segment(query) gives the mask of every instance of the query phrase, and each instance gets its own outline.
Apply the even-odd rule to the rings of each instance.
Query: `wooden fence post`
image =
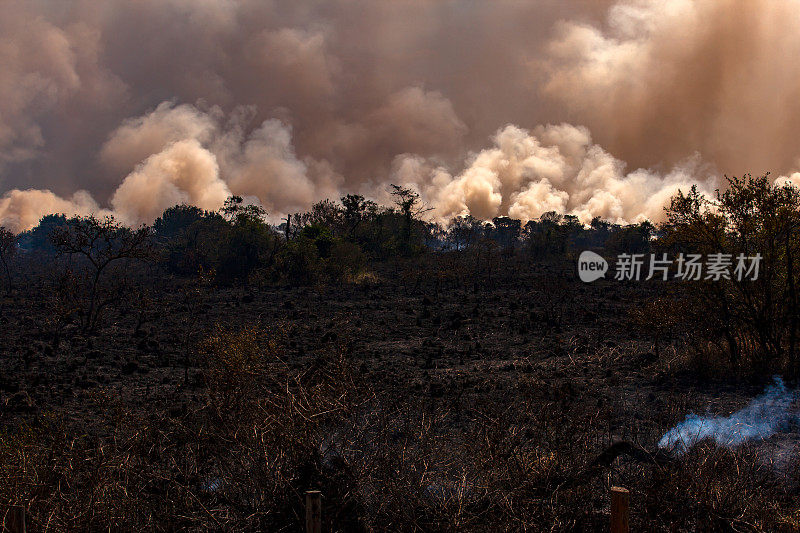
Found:
[[[621,487],[613,486],[611,489],[611,533],[629,533],[629,491]]]
[[[12,533],[26,533],[25,507],[17,505],[9,507],[5,520],[4,528]]]
[[[316,490],[311,490],[306,492],[306,533],[321,533],[322,529],[322,502],[321,504],[322,495],[320,491]]]

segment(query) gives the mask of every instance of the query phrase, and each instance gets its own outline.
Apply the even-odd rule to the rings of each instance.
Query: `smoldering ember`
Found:
[[[480,531],[800,531],[800,91],[800,0],[547,0],[538,2],[349,0],[270,2],[244,0],[6,1],[0,19],[0,519],[3,531],[304,531],[311,532]]]

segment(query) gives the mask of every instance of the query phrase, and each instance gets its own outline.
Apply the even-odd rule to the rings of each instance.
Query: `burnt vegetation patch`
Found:
[[[279,227],[267,224],[264,211],[234,196],[214,214],[189,206],[170,207],[151,227],[125,228],[112,219],[49,217],[21,236],[0,230],[3,285],[0,318],[0,511],[23,506],[30,530],[231,530],[298,531],[304,522],[304,491],[322,490],[325,531],[408,531],[601,530],[608,525],[608,487],[620,484],[631,490],[632,528],[649,531],[790,531],[800,527],[797,494],[800,472],[794,450],[784,439],[728,447],[704,440],[681,455],[656,447],[662,436],[691,411],[729,414],[747,404],[777,372],[794,384],[800,368],[796,352],[800,205],[796,189],[774,187],[764,178],[731,179],[728,191],[709,201],[692,191],[673,199],[664,224],[617,225],[597,219],[586,225],[552,212],[527,223],[500,217],[488,224],[465,216],[444,227],[423,221],[425,208],[412,190],[393,188],[396,205],[387,208],[355,195],[316,204],[309,212],[289,215]],[[614,281],[613,258],[620,253],[762,253],[757,281]],[[605,279],[583,284],[576,275],[577,256],[590,249],[613,264]]]

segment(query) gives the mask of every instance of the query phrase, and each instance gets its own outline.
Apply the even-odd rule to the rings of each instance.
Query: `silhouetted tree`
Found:
[[[603,247],[605,244],[610,234],[613,225],[609,222],[602,219],[601,217],[597,216],[592,219],[590,225],[592,231],[589,236],[588,246],[592,247]]]
[[[550,211],[543,213],[540,217],[540,222],[544,224],[557,225],[561,224],[563,216],[555,211]]]
[[[323,264],[319,256],[319,251],[314,241],[304,236],[300,236],[289,243],[279,252],[278,261],[281,275],[293,285],[304,285],[316,282],[322,272]]]
[[[252,204],[245,204],[242,196],[233,195],[226,199],[220,211],[223,216],[231,223],[236,223],[247,220],[250,220],[263,222],[267,214],[265,209],[260,206]]]
[[[425,247],[428,249],[441,250],[446,244],[448,233],[444,226],[437,222],[426,222],[422,224],[424,241]]]
[[[352,279],[362,271],[366,263],[366,258],[358,244],[346,240],[336,239],[330,249],[329,258],[326,266],[327,270],[335,279],[348,281]]]
[[[188,205],[176,205],[165,210],[161,216],[157,218],[153,226],[153,232],[157,237],[170,239],[180,235],[184,232],[194,223],[207,216],[207,212],[197,207]]]
[[[337,232],[342,228],[343,220],[343,208],[330,200],[328,199],[313,204],[311,210],[300,217],[299,223],[301,227],[313,224],[327,227],[333,232]]]
[[[230,222],[219,237],[218,248],[217,276],[220,281],[247,281],[249,276],[257,269],[270,266],[279,248],[281,239],[265,221],[266,211],[261,207],[249,205],[242,205],[241,199],[233,196],[226,204],[223,210],[229,218]]]
[[[0,226],[0,261],[2,264],[6,280],[6,286],[7,294],[11,295],[12,289],[12,284],[11,275],[9,267],[9,263],[12,256],[16,253],[17,243],[17,236],[2,226]]]
[[[63,214],[48,214],[41,218],[38,225],[32,229],[23,233],[19,237],[19,244],[24,250],[56,254],[56,250],[53,246],[50,236],[54,229],[59,228],[64,228],[67,224],[67,217]]]
[[[394,198],[394,202],[403,218],[402,237],[403,245],[407,251],[411,249],[411,239],[414,221],[425,212],[431,210],[422,204],[419,193],[411,189],[392,184],[390,193]]]
[[[101,310],[109,301],[99,302],[97,296],[105,271],[113,264],[125,259],[145,259],[151,256],[150,238],[151,230],[147,226],[132,230],[121,225],[111,216],[100,219],[90,216],[69,218],[65,227],[56,227],[51,234],[51,241],[58,252],[62,254],[75,254],[84,258],[90,266],[89,299],[85,325],[86,329],[94,329]]]
[[[224,240],[230,228],[230,223],[223,218],[218,212],[203,212],[201,217],[195,220],[187,226],[183,226],[189,217],[179,216],[179,223],[182,228],[177,230],[177,224],[170,226],[178,231],[174,233],[168,229],[165,234],[173,235],[165,240],[159,239],[161,260],[163,264],[172,272],[185,275],[196,275],[212,271],[215,267],[220,254],[220,245]],[[167,218],[172,219],[168,214]]]
[[[610,233],[605,243],[605,248],[607,252],[612,254],[629,253],[645,254],[650,252],[651,248],[650,241],[656,228],[648,221],[644,221],[638,224],[635,224],[614,228]]]
[[[521,229],[521,221],[517,219],[513,219],[505,216],[494,217],[492,221],[494,227],[493,232],[493,237],[501,247],[508,249],[513,249],[520,235]]]
[[[471,246],[481,237],[483,228],[482,222],[470,215],[454,217],[449,224],[449,239],[453,244],[457,250],[462,250]]]
[[[527,222],[524,227],[523,232],[529,253],[535,258],[540,259],[553,256],[561,256],[566,252],[567,246],[567,231],[562,225],[563,216],[553,211],[541,215],[538,221],[532,220]]]
[[[343,206],[343,218],[347,235],[350,239],[354,238],[357,230],[363,221],[368,218],[370,211],[374,211],[376,204],[360,195],[350,194],[342,196],[340,200]]]

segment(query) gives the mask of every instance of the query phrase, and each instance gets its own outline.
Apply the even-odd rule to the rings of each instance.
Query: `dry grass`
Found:
[[[325,526],[329,531],[565,531],[602,529],[607,524],[607,492],[611,481],[631,488],[634,528],[649,531],[771,531],[796,529],[799,515],[790,487],[800,478],[782,479],[759,459],[755,447],[730,450],[703,444],[673,463],[658,466],[620,458],[612,470],[584,476],[587,464],[613,440],[610,434],[637,435],[645,442],[654,442],[664,427],[634,423],[625,406],[602,407],[566,397],[540,398],[540,385],[521,381],[514,397],[505,400],[472,398],[457,402],[447,395],[441,398],[405,396],[402,383],[394,390],[375,391],[348,358],[346,350],[334,345],[302,365],[287,363],[282,352],[283,333],[256,325],[237,329],[215,329],[198,348],[205,362],[204,399],[184,412],[133,411],[107,394],[96,394],[92,408],[102,416],[94,426],[107,429],[102,436],[77,432],[55,417],[44,417],[39,425],[0,436],[0,501],[4,510],[17,503],[26,506],[32,531],[134,531],[145,530],[298,531],[302,525],[304,491],[313,488],[323,491]],[[596,428],[616,425],[621,417],[630,427],[600,433]]]

